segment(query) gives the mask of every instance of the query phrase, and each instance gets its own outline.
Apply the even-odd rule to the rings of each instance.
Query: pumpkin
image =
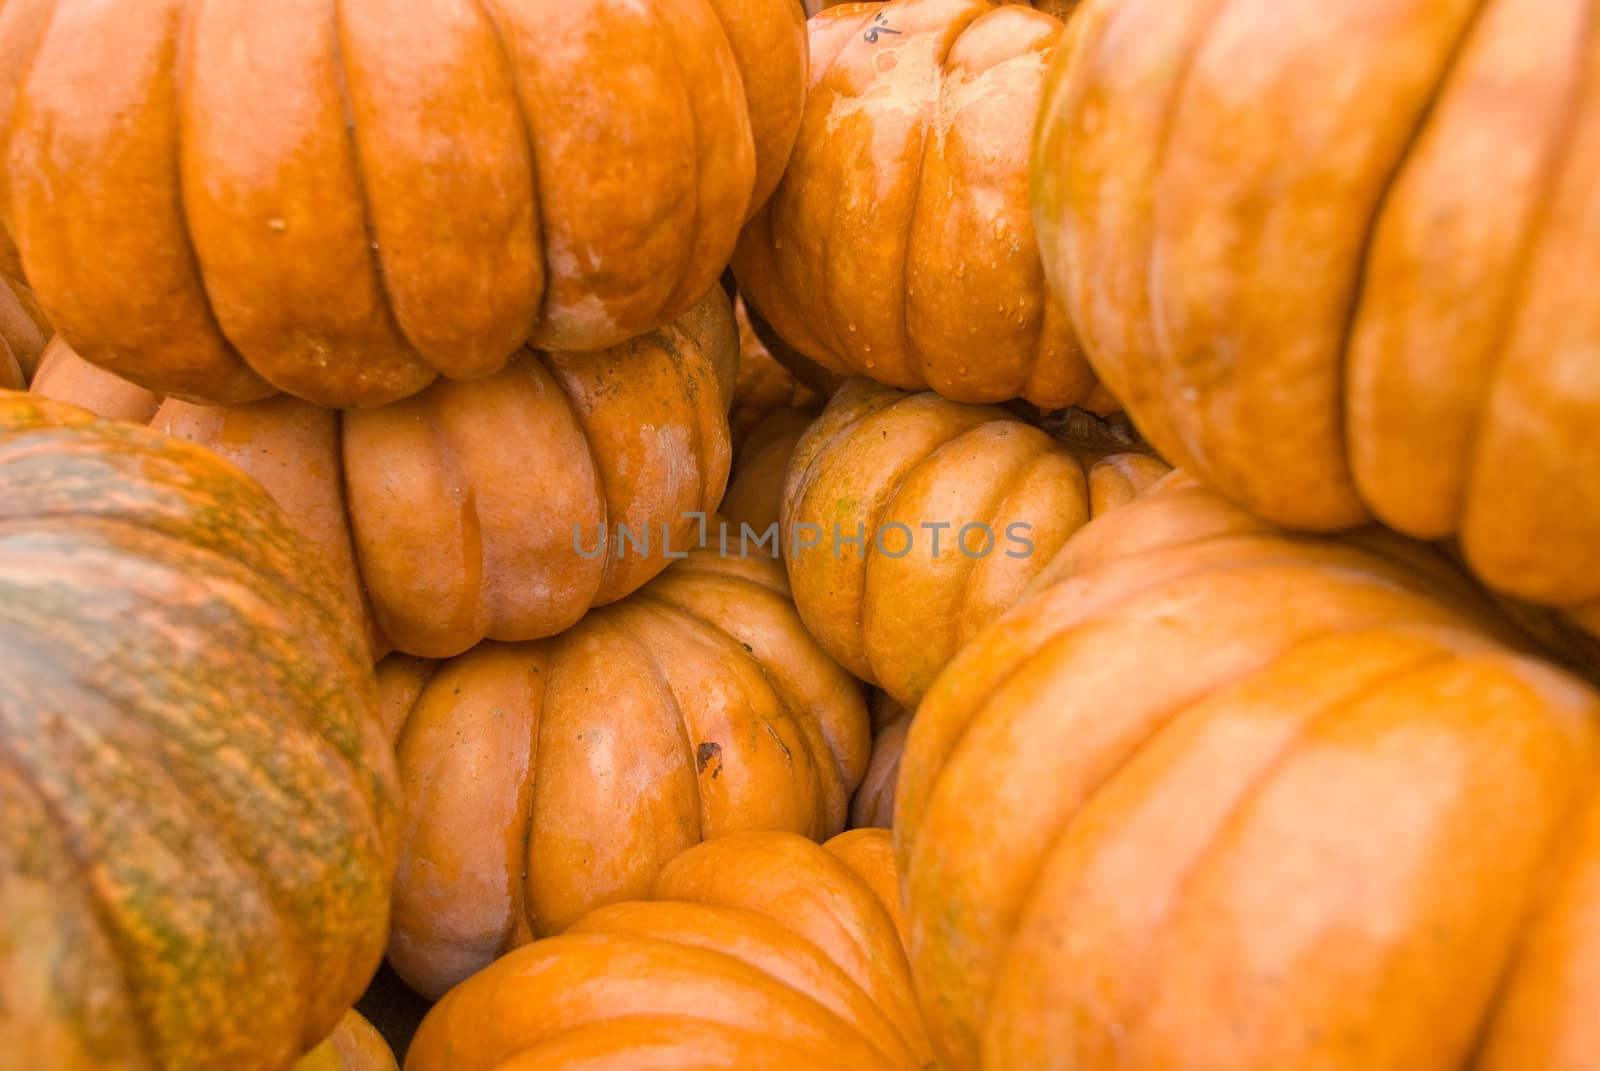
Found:
[[[735,317],[739,332],[739,357],[738,370],[729,417],[731,434],[735,451],[741,450],[746,437],[770,416],[780,411],[820,409],[819,395],[777,359],[757,334],[750,321],[743,300],[735,301]]]
[[[998,408],[962,405],[930,392],[911,394],[861,379],[845,385],[800,440],[791,459],[780,516],[789,576],[799,614],[824,648],[853,674],[880,687],[905,706],[914,707],[933,679],[964,642],[1008,608],[1069,535],[1094,515],[1116,505],[1167,471],[1165,464],[1147,454],[1107,453],[1100,445],[1079,451]]]
[[[424,1019],[407,1058],[406,1071],[568,1071],[598,1067],[746,1071],[801,1071],[845,1066],[870,1071],[917,1071],[934,1066],[895,925],[891,861],[886,833],[847,833],[821,846],[788,832],[736,833],[690,848],[669,862],[635,900],[599,908],[557,935],[523,947],[453,989]]]
[[[987,403],[1022,397],[1044,407],[1114,407],[1085,362],[1064,309],[1047,290],[1029,208],[1027,170],[1034,114],[1041,100],[1045,71],[1063,36],[1063,22],[1029,7],[978,0],[892,0],[835,6],[810,18],[810,87],[794,151],[776,192],[741,234],[733,265],[741,291],[753,310],[802,356],[842,376],[864,375],[909,391],[930,389],[962,402]]]
[[[659,327],[684,314],[719,277],[742,225],[775,187],[800,123],[806,52],[802,15],[791,0],[650,0],[642,3],[482,4],[464,0],[384,0],[356,5],[313,0],[266,4],[170,0],[105,6],[39,0],[10,6],[0,19],[1,211],[30,280],[63,337],[87,359],[156,392],[223,405],[255,401],[281,390],[324,406],[376,406],[419,392],[436,378],[475,379],[499,372],[527,341],[543,350],[600,350]]]
[[[675,324],[595,355],[525,350],[494,376],[470,382],[443,380],[419,395],[377,409],[335,412],[284,395],[245,406],[213,408],[141,393],[58,347],[41,370],[35,391],[136,419],[219,452],[261,481],[335,568],[347,599],[370,608],[374,654],[390,648],[435,658],[459,654],[483,638],[513,641],[549,636],[573,624],[590,606],[619,599],[658,573],[668,562],[662,531],[680,550],[700,524],[690,513],[714,511],[725,487],[729,459],[725,402],[738,355],[727,297],[715,286],[698,306]]]
[[[353,616],[306,545],[260,488],[207,451],[61,404],[0,392],[0,835],[0,1034],[8,1067],[65,1071],[136,1069],[278,1071],[326,1036],[369,980],[383,948],[399,824],[395,763],[380,729],[375,684]]]
[[[741,444],[719,512],[735,530],[742,524],[755,534],[764,534],[779,522],[783,488],[791,456],[797,443],[818,415],[815,410],[784,409],[772,413],[752,429]]]
[[[1227,3],[1114,0],[1089,4],[1074,21],[1076,44],[1054,67],[1033,162],[1035,211],[1046,264],[1098,371],[1158,451],[1260,516],[1297,529],[1338,530],[1374,519],[1419,539],[1457,538],[1475,573],[1502,593],[1600,618],[1600,483],[1591,477],[1600,465],[1599,307],[1586,281],[1600,256],[1597,127],[1586,5],[1238,0]]]
[[[399,1071],[393,1052],[380,1034],[365,1018],[353,1009],[345,1014],[331,1035],[293,1066],[292,1071]]]
[[[1286,536],[1181,473],[1078,532],[1039,578],[1034,593],[962,650],[920,705],[901,762],[895,829],[914,974],[937,1048],[951,1071],[1182,1067],[1189,1071],[1315,1068],[1356,1071],[1579,1071],[1600,1051],[1600,1023],[1593,1015],[1600,946],[1600,693],[1526,652],[1479,591],[1440,554],[1375,528],[1344,539]]]
[[[905,708],[881,691],[874,691],[870,703],[873,739],[867,771],[851,803],[850,824],[854,829],[893,829],[894,799],[902,755],[914,712]]]
[[[600,904],[646,896],[664,863],[698,841],[742,830],[786,830],[821,840],[844,829],[850,796],[864,773],[871,740],[860,687],[807,636],[789,600],[780,565],[770,557],[740,557],[732,543],[725,558],[714,537],[629,599],[592,612],[558,637],[520,645],[485,644],[454,660],[430,666],[409,660],[379,670],[388,710],[404,709],[396,747],[407,808],[388,956],[396,972],[423,996],[436,996],[505,952],[532,939],[558,932]]]

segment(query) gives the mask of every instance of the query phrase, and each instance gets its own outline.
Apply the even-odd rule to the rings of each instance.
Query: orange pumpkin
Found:
[[[1027,7],[979,0],[892,0],[882,4],[852,3],[830,8],[810,19],[810,89],[793,155],[774,196],[744,230],[733,264],[741,291],[754,310],[803,356],[842,376],[864,375],[906,390],[931,389],[961,402],[986,403],[1023,397],[1043,407],[1115,406],[1098,388],[1063,309],[1046,287],[1029,208],[1027,168],[1035,112],[1042,97],[1044,73],[1063,36],[1062,21]]]
[[[293,1066],[292,1071],[399,1071],[393,1052],[380,1034],[365,1018],[353,1009],[345,1014],[331,1035]]]
[[[556,933],[601,904],[648,895],[664,862],[701,840],[740,830],[785,830],[820,839],[839,832],[868,759],[869,727],[860,688],[807,636],[789,599],[780,565],[771,558],[724,556],[715,544],[690,554],[628,600],[594,611],[556,638],[520,645],[485,644],[459,658],[433,666],[409,659],[379,668],[397,741],[407,815],[394,903],[389,963],[418,992],[434,997],[503,953],[534,938]]]
[[[741,444],[722,504],[719,511],[731,526],[746,525],[752,533],[764,534],[779,521],[783,489],[790,459],[797,443],[818,415],[815,410],[786,409],[774,412],[753,428]]]
[[[874,691],[870,703],[873,740],[867,771],[851,803],[850,824],[855,829],[893,829],[894,799],[901,760],[914,711],[908,710],[881,691]]]
[[[615,601],[642,585],[667,565],[662,530],[680,550],[699,526],[688,513],[713,511],[724,489],[729,461],[725,401],[738,355],[728,299],[714,286],[699,306],[675,324],[596,355],[525,350],[494,376],[471,382],[441,381],[420,395],[376,409],[340,413],[284,396],[245,406],[212,408],[143,393],[55,346],[33,389],[41,393],[140,421],[218,452],[260,480],[336,569],[347,599],[370,607],[374,652],[395,649],[436,658],[457,655],[485,637],[513,641],[549,636],[569,626],[593,605]]]
[[[36,368],[52,328],[28,287],[4,275],[0,275],[0,389],[25,390]]]
[[[394,758],[379,728],[375,687],[356,621],[308,547],[260,488],[205,450],[26,395],[0,392],[0,869],[0,1061],[6,1068],[66,1071],[148,1068],[280,1071],[327,1035],[370,978],[383,948],[399,824]]]
[[[375,406],[418,392],[439,376],[471,380],[499,372],[527,341],[542,349],[597,351],[672,322],[718,280],[742,225],[776,186],[799,125],[807,60],[802,16],[792,0],[649,0],[639,3],[480,4],[465,0],[282,1],[274,4],[181,2],[84,7],[55,0],[29,0],[0,15],[1,212],[30,280],[63,337],[86,358],[154,391],[211,403],[247,403],[281,390],[327,406]]]
[[[1371,528],[1343,541],[1287,536],[1182,476],[1082,529],[1053,561],[1031,596],[961,651],[921,704],[906,746],[896,804],[896,833],[914,972],[938,1050],[951,1070],[1182,1067],[1189,1071],[1465,1071],[1581,1071],[1600,1049],[1600,1022],[1593,1014],[1600,963],[1600,693],[1512,646],[1515,635],[1455,568],[1428,548]]]
[[[911,708],[960,646],[1010,606],[1068,536],[1094,515],[1119,504],[1168,470],[1164,463],[1145,454],[1107,453],[1103,447],[1079,451],[998,408],[962,405],[931,393],[909,394],[862,379],[846,384],[801,439],[791,458],[781,514],[790,581],[801,617],[826,650],[850,671]]]
[[[741,451],[747,436],[771,416],[779,411],[820,409],[821,401],[817,393],[777,359],[757,334],[748,317],[743,300],[735,301],[735,316],[739,332],[739,364],[729,418],[734,450]]]
[[[1342,529],[1375,518],[1418,539],[1456,537],[1476,574],[1499,591],[1548,606],[1579,607],[1600,626],[1600,435],[1600,306],[1588,283],[1599,260],[1600,125],[1589,121],[1600,87],[1590,75],[1596,32],[1586,5],[1361,0],[1353,3],[1107,0],[1075,17],[1076,45],[1054,70],[1034,158],[1035,206],[1045,261],[1099,372],[1161,453],[1259,515],[1298,529]]]
[[[873,831],[848,833],[821,846],[789,833],[732,834],[689,849],[668,863],[638,899],[598,909],[559,935],[521,948],[452,990],[424,1019],[407,1058],[406,1071],[575,1071],[602,1067],[692,1071],[795,1071],[847,1067],[868,1071],[923,1071],[934,1066],[892,913],[896,910],[887,835]]]

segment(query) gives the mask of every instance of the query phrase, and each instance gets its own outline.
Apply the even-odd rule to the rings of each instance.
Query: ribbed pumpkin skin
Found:
[[[7,276],[0,275],[0,390],[25,390],[53,329],[28,288]]]
[[[558,931],[600,904],[646,896],[663,864],[700,840],[739,830],[788,830],[821,840],[844,829],[849,800],[865,769],[871,740],[861,689],[805,632],[791,604],[779,564],[767,558],[722,559],[716,546],[693,553],[626,601],[589,613],[577,626],[552,639],[515,646],[487,644],[430,670],[409,660],[379,674],[384,687],[400,694],[390,709],[409,704],[397,748],[407,813],[388,958],[401,977],[423,994],[434,997],[510,948]]]
[[[0,975],[0,1038],[5,1066],[55,1071],[281,1070],[325,1036],[367,984],[383,947],[399,825],[394,759],[380,728],[374,682],[356,619],[306,545],[261,490],[208,452],[56,403],[0,393]]]
[[[1097,386],[1062,307],[1047,289],[1028,203],[1028,157],[1045,74],[1065,28],[1059,20],[1026,7],[979,0],[892,0],[835,6],[810,18],[810,89],[793,155],[774,196],[743,231],[733,263],[741,291],[756,312],[804,357],[844,376],[864,375],[906,390],[931,389],[963,402],[988,403],[1023,397],[1045,408],[1115,405]]]
[[[205,445],[261,481],[335,569],[347,598],[370,609],[374,649],[449,658],[485,638],[515,642],[551,635],[569,626],[593,605],[615,601],[644,584],[669,563],[661,548],[663,524],[681,551],[699,525],[684,513],[713,511],[723,494],[730,462],[725,397],[737,362],[737,342],[727,298],[714,286],[699,305],[675,324],[595,355],[524,350],[499,373],[473,382],[442,381],[420,394],[378,409],[337,412],[284,396],[244,406],[213,408],[147,394],[62,351],[45,363],[36,392],[132,419],[148,419],[159,431]],[[649,530],[649,554],[619,546],[619,524],[637,537]]]
[[[741,443],[719,512],[736,531],[739,525],[748,525],[751,532],[760,535],[779,522],[785,482],[791,457],[798,442],[817,417],[820,410],[785,409],[771,413],[752,429]]]
[[[353,1009],[345,1014],[331,1035],[293,1066],[292,1071],[399,1071],[393,1052],[381,1035],[365,1018]]]
[[[739,356],[738,373],[729,416],[731,433],[735,451],[741,450],[746,439],[753,431],[775,413],[793,410],[820,410],[822,402],[817,392],[798,379],[796,375],[774,356],[753,328],[743,303],[740,299],[735,305],[735,316],[739,332]]]
[[[873,742],[867,771],[851,802],[850,823],[853,829],[892,829],[896,786],[905,744],[914,712],[903,707],[883,692],[874,690],[869,704],[872,718]]]
[[[912,395],[862,379],[843,386],[801,439],[791,457],[781,513],[789,578],[801,616],[826,650],[859,677],[911,708],[959,647],[1011,605],[1064,541],[1095,514],[1120,502],[1167,472],[1167,465],[1147,455],[1080,455],[1046,433],[997,408],[962,405],[927,392]],[[846,545],[842,540],[865,532],[865,546]]]
[[[1090,524],[1052,562],[1034,594],[962,651],[920,705],[902,764],[895,829],[915,977],[936,1043],[949,1069],[1107,1069],[1429,1071],[1580,1071],[1600,1048],[1600,1025],[1592,1015],[1600,971],[1600,796],[1600,695],[1502,641],[1515,634],[1439,555],[1374,528],[1344,541],[1288,538],[1185,477],[1174,477],[1137,501]]]
[[[1091,3],[1074,19],[1076,46],[1054,69],[1034,159],[1036,217],[1046,264],[1100,374],[1159,451],[1256,514],[1299,529],[1341,529],[1373,518],[1420,539],[1458,538],[1473,569],[1494,589],[1562,608],[1600,600],[1600,480],[1600,360],[1600,303],[1587,281],[1599,265],[1600,89],[1593,72],[1600,31],[1588,4],[1397,0],[1329,4],[1306,0],[1110,0]]]
[[[743,223],[775,187],[799,126],[806,62],[804,23],[792,0],[649,0],[643,3],[477,3],[472,0],[287,0],[267,5],[224,0],[163,0],[83,6],[61,0],[23,0],[0,15],[0,115],[7,116],[0,207],[30,279],[63,336],[86,358],[157,392],[224,405],[258,400],[279,390],[328,406],[375,406],[418,392],[439,376],[470,380],[497,372],[526,341],[545,349],[601,350],[674,320],[718,280]]]
[[[692,1071],[812,1071],[819,1068],[920,1071],[933,1065],[893,916],[887,836],[850,832],[822,847],[790,833],[737,833],[691,848],[669,862],[639,900],[600,908],[558,935],[514,952],[450,992],[426,1017],[407,1056],[406,1071],[571,1071],[605,1067]]]

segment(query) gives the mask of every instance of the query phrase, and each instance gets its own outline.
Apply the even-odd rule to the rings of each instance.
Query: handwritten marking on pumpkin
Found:
[[[869,43],[877,43],[880,34],[887,34],[898,35],[903,32],[889,27],[885,15],[880,11],[863,34],[863,38]]]

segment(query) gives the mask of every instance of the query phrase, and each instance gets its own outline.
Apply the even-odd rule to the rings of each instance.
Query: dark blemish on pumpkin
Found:
[[[709,763],[716,761],[717,767],[712,774],[713,780],[720,774],[721,766],[721,745],[714,742],[705,742],[698,745],[697,750],[697,772],[703,775]]]
[[[740,646],[747,652],[753,654],[753,648],[750,644],[741,641]]]

